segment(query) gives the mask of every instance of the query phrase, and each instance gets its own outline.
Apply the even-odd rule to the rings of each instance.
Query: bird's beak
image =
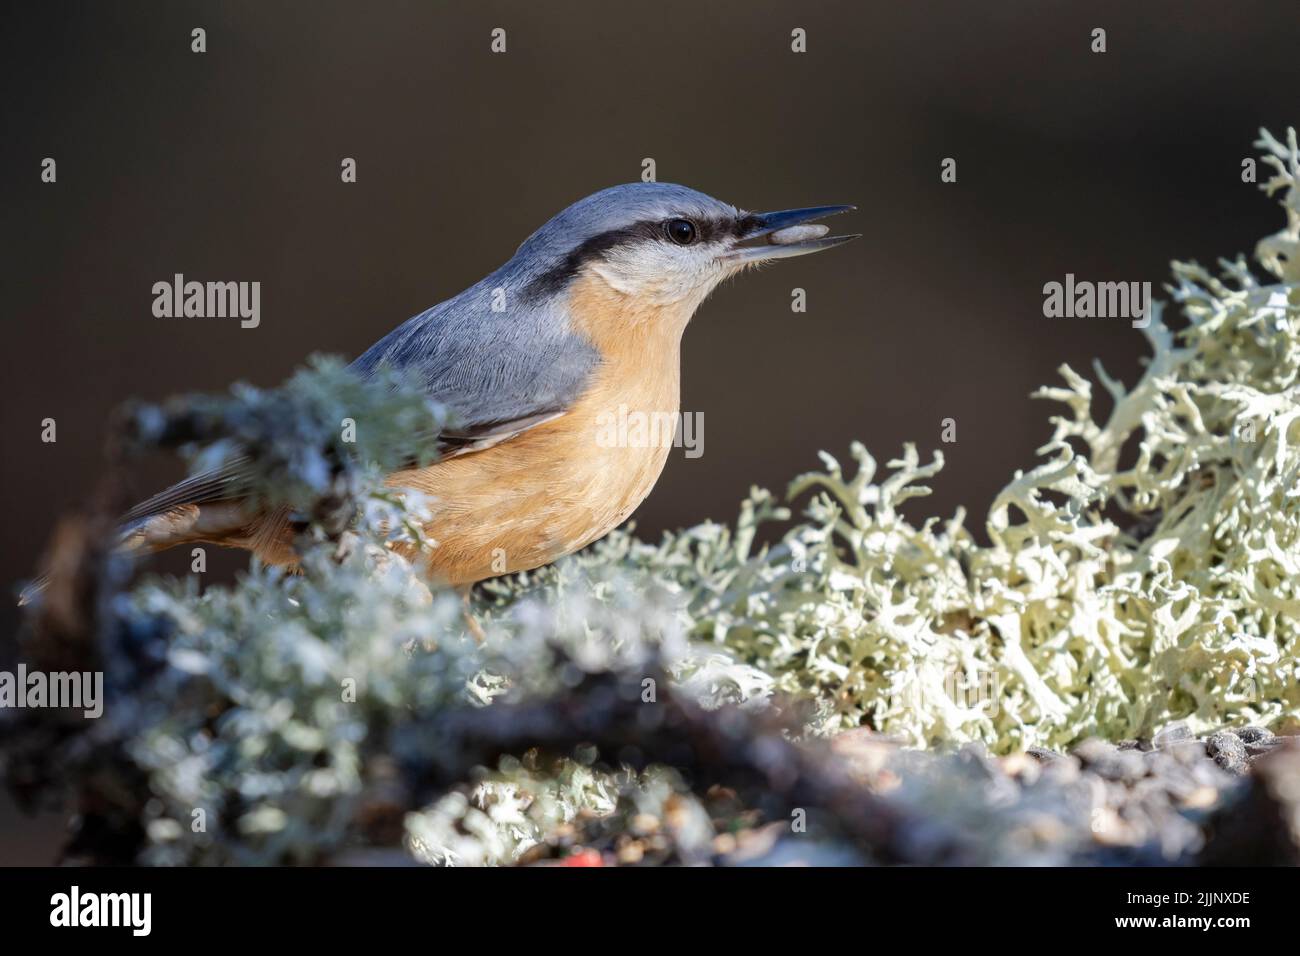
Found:
[[[723,258],[733,264],[747,264],[803,255],[827,249],[860,237],[860,234],[827,237],[828,227],[821,225],[808,225],[811,221],[857,209],[852,205],[837,205],[805,208],[753,214],[745,217],[749,228],[738,238],[737,243]]]

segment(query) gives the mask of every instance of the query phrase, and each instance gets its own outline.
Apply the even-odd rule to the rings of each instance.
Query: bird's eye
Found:
[[[669,238],[676,244],[685,246],[694,242],[697,234],[695,225],[690,220],[677,218],[665,222],[665,230]]]

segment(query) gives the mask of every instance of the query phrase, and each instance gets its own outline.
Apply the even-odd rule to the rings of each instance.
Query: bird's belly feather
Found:
[[[673,354],[669,369],[657,374],[598,371],[591,387],[561,416],[492,448],[390,476],[390,486],[415,488],[433,497],[431,508],[435,517],[426,530],[436,544],[428,559],[432,572],[452,584],[467,584],[504,573],[535,568],[588,545],[624,522],[651,491],[665,464],[673,436],[671,428],[651,441],[633,441],[634,448],[609,441],[609,417],[624,411],[678,416],[678,357]]]

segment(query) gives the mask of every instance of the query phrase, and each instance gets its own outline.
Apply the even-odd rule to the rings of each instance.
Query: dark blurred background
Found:
[[[1049,435],[1047,404],[1026,399],[1064,361],[1084,372],[1094,357],[1131,382],[1147,349],[1140,333],[1121,320],[1044,319],[1041,286],[1070,272],[1083,279],[1165,282],[1170,259],[1233,257],[1282,225],[1281,211],[1239,175],[1261,124],[1278,134],[1300,121],[1300,8],[1293,2],[822,2],[464,2],[36,2],[7,2],[0,40],[3,244],[3,496],[10,504],[0,576],[8,584],[30,573],[57,514],[84,501],[100,469],[105,418],[123,399],[282,381],[311,351],[354,356],[399,322],[467,286],[507,259],[526,235],[567,204],[603,186],[639,178],[642,158],[654,157],[660,181],[682,182],[752,210],[852,201],[860,211],[834,224],[867,236],[835,252],[783,263],[725,286],[701,310],[684,342],[683,410],[705,412],[704,457],[675,454],[635,521],[646,536],[708,518],[729,520],[751,483],[779,489],[826,449],[846,459],[848,442],[860,438],[883,463],[910,440],[949,459],[932,498],[912,503],[914,517],[968,507],[976,530],[994,493]],[[151,286],[179,272],[192,279],[262,282],[262,325],[243,330],[236,319],[155,319]],[[57,820],[17,818],[0,802],[0,862],[49,861]],[[136,478],[141,497],[181,474],[178,463],[146,462]],[[229,574],[246,556],[212,554],[213,575]],[[957,419],[958,443],[940,445],[940,421]],[[340,183],[342,157],[358,160],[358,183]],[[790,312],[791,288],[807,289],[807,313]],[[957,159],[958,182],[940,183],[942,158]],[[57,159],[57,184],[40,182],[42,158]],[[207,29],[207,53],[190,52],[192,28]],[[40,442],[41,421],[57,419],[58,443]],[[489,52],[494,27],[507,30],[507,53]],[[1090,52],[1094,27],[1106,29],[1108,53]],[[807,30],[807,53],[791,52],[793,28]],[[17,612],[0,601],[3,633],[12,633]]]

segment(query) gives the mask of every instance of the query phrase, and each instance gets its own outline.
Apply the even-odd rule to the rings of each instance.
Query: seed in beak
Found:
[[[829,233],[829,227],[819,224],[804,224],[791,226],[771,233],[768,237],[768,243],[778,245],[788,245],[819,238]]]

